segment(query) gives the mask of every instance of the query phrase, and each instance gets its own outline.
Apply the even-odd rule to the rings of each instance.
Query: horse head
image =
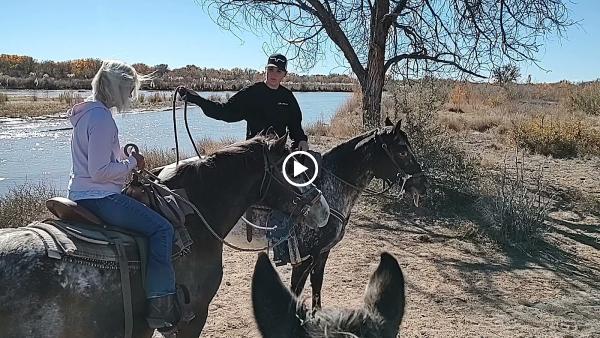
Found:
[[[407,135],[401,128],[401,119],[395,125],[386,117],[385,127],[374,131],[372,137],[377,145],[378,150],[375,156],[374,175],[378,178],[390,181],[401,179],[402,188],[411,193],[415,206],[419,206],[420,197],[425,196],[427,180],[423,172],[421,167],[414,154]]]
[[[261,253],[256,264],[252,284],[252,296],[254,313],[259,330],[264,338],[309,338],[324,337],[391,338],[396,337],[404,314],[405,300],[404,278],[399,265],[395,258],[387,253],[383,253],[378,267],[371,277],[364,296],[364,303],[361,308],[353,310],[345,309],[341,310],[331,309],[317,310],[313,312],[307,310],[303,304],[283,285],[277,273],[271,264],[266,254]]]

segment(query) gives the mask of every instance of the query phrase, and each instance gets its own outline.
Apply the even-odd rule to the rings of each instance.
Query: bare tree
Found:
[[[506,62],[534,61],[543,40],[549,34],[562,34],[565,28],[572,23],[568,17],[568,11],[563,0],[196,0],[206,7],[217,23],[223,28],[234,32],[238,31],[266,32],[272,35],[271,45],[273,49],[285,48],[299,67],[309,70],[332,47],[341,53],[360,84],[363,96],[363,126],[369,128],[379,126],[381,119],[381,97],[386,73],[390,68],[399,67],[414,76],[420,69],[427,68],[428,72],[441,72],[451,75],[461,74],[477,77]]]

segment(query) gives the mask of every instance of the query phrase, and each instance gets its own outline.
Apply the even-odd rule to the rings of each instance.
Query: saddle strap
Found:
[[[118,241],[116,241],[115,245],[118,255],[120,275],[121,275],[121,287],[122,291],[124,312],[125,326],[125,333],[124,337],[128,338],[132,337],[133,325],[132,297],[130,284],[129,267],[126,252],[124,246]]]
[[[60,260],[62,257],[61,251],[58,248],[52,236],[42,229],[34,227],[28,227],[28,231],[29,230],[35,233],[40,236],[45,247],[46,248],[47,256],[51,258]]]

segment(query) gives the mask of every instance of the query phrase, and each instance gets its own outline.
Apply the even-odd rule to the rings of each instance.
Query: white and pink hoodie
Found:
[[[126,157],[120,147],[117,127],[111,112],[103,103],[96,101],[86,101],[76,105],[67,112],[74,131],[71,140],[72,166],[68,190],[70,199],[75,200],[87,198],[101,198],[115,193],[119,193],[123,187],[128,174],[136,167],[137,161],[133,156]]]

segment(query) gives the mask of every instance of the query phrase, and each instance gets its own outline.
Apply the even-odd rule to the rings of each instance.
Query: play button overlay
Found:
[[[293,176],[296,177],[301,174],[307,170],[309,168],[299,163],[298,161],[294,160],[293,165]]]
[[[312,184],[318,175],[318,167],[317,160],[309,152],[303,151],[294,151],[285,158],[282,167],[282,172],[285,180],[290,184],[297,187],[303,187]],[[307,158],[311,161],[302,161],[302,158]],[[308,181],[305,173],[309,174]]]

